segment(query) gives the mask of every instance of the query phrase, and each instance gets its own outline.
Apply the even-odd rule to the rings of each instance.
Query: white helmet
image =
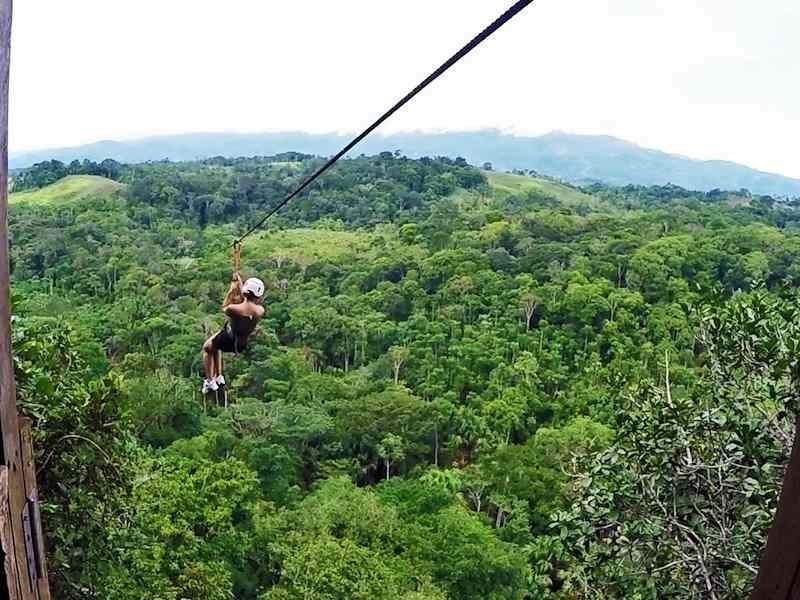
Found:
[[[250,293],[257,298],[261,298],[263,296],[265,288],[263,281],[257,278],[248,278],[244,283],[242,287],[242,292],[246,294],[246,293]]]

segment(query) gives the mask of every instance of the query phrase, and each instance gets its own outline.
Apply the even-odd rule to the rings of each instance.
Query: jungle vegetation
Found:
[[[226,361],[232,406],[226,409],[199,395],[202,341],[224,322],[219,305],[229,282],[232,240],[323,160],[302,154],[178,163],[43,163],[17,175],[11,201],[14,358],[21,410],[35,420],[37,459],[54,597],[66,600],[194,600],[387,599],[426,600],[744,598],[750,588],[774,511],[794,432],[800,242],[797,204],[739,191],[692,192],[675,186],[573,187],[548,179],[479,170],[461,159],[407,157],[390,152],[346,160],[244,245],[242,270],[267,280],[267,317],[247,354]]]

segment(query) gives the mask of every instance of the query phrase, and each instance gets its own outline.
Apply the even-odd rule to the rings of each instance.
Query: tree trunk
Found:
[[[800,414],[795,421],[796,433],[790,460],[785,474],[779,502],[774,522],[770,530],[765,551],[762,557],[760,568],[750,600],[793,600],[800,597],[800,526],[800,455]]]
[[[390,475],[390,462],[387,458],[385,461],[386,467],[386,481],[389,481]]]
[[[438,429],[438,425],[434,425],[434,464],[437,469],[439,466],[439,444]]]
[[[537,302],[529,302],[525,305],[526,329],[529,332],[531,328],[531,321],[534,314],[537,306]]]

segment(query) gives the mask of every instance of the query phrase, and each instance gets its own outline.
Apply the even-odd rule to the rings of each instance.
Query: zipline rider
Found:
[[[263,281],[257,278],[249,278],[243,284],[239,272],[235,271],[228,291],[223,302],[222,308],[228,320],[222,330],[207,340],[203,346],[203,361],[205,372],[205,378],[202,388],[202,393],[215,392],[226,383],[223,374],[223,353],[239,353],[246,349],[248,340],[265,314],[265,310],[261,304],[265,288]]]
[[[515,4],[444,63],[323,165],[303,181],[301,185],[274,206],[258,221],[249,228],[234,244],[234,280],[227,296],[240,291],[245,296],[243,300],[228,303],[228,296],[222,307],[229,320],[224,329],[206,341],[203,347],[203,358],[206,376],[202,389],[203,393],[216,392],[225,382],[222,373],[222,352],[237,352],[245,347],[247,340],[264,314],[264,309],[259,304],[264,291],[264,283],[253,277],[242,284],[238,272],[239,258],[243,241],[259,229],[293,199],[299,195],[365,138],[422,91],[517,15],[535,0],[517,0]]]

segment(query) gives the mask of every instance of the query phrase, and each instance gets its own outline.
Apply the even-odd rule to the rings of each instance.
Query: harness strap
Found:
[[[232,258],[233,268],[234,273],[235,273],[240,271],[241,251],[241,243],[236,243],[233,248]]]
[[[225,326],[226,331],[233,341],[234,349],[234,353],[239,356],[240,353],[239,338],[233,328],[232,323],[228,321]]]

